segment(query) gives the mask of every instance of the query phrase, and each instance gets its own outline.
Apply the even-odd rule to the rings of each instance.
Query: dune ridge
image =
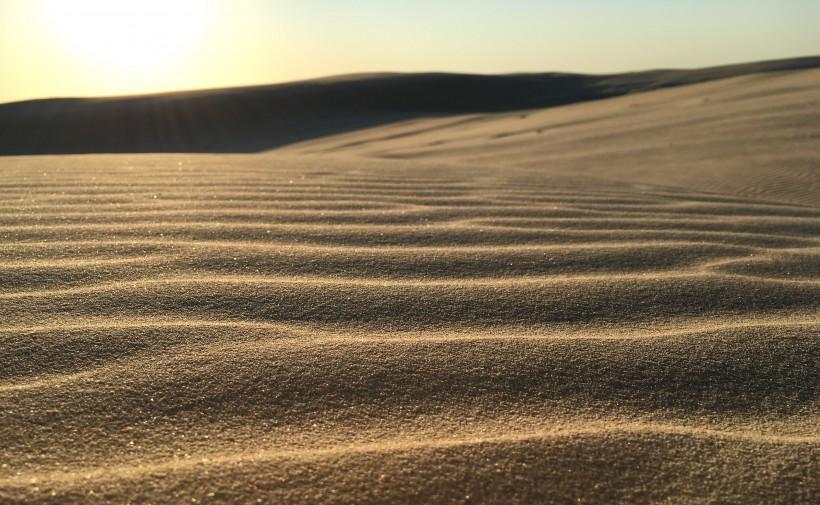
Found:
[[[465,118],[415,120],[299,144],[265,154],[162,154],[5,157],[0,160],[0,500],[5,503],[775,503],[815,503],[820,495],[820,222],[815,111],[781,104],[815,104],[818,71],[806,70],[704,83],[511,116],[505,112],[479,117],[477,132]],[[640,148],[648,125],[679,142],[661,159]],[[555,138],[525,139],[503,134],[518,121],[524,129],[557,121]],[[711,119],[696,136],[683,122],[696,121],[707,96]],[[620,118],[585,127],[571,119],[586,115],[611,117],[615,110]],[[695,149],[711,135],[721,143],[722,162],[714,159],[717,148]],[[746,149],[749,130],[763,126],[754,148]]]
[[[487,75],[441,73],[398,74],[394,73],[349,75],[267,86],[182,92],[140,96],[93,98],[61,98],[0,104],[0,155],[106,153],[197,152],[249,153],[259,152],[330,135],[387,125],[397,121],[417,118],[446,117],[458,114],[511,111],[549,107],[753,74],[787,72],[820,67],[820,57],[815,56],[696,69],[660,70],[604,75],[558,73]]]

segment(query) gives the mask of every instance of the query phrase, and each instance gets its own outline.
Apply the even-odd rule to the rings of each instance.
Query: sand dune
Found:
[[[747,196],[759,200],[777,200],[820,206],[820,179],[817,172],[820,120],[820,70],[807,70],[743,76],[568,106],[503,114],[477,114],[434,119],[420,119],[323,138],[289,147],[290,152],[409,159],[427,159],[475,165],[513,166],[542,172],[547,167],[550,177],[573,179],[577,185],[584,178],[611,180],[620,184],[650,185]]]
[[[259,152],[303,141],[392,123],[413,118],[449,117],[453,114],[511,111],[549,107],[765,72],[786,72],[820,67],[820,57],[806,57],[688,70],[662,70],[604,75],[556,73],[496,75],[451,74],[447,73],[351,75],[266,86],[195,91],[141,96],[82,99],[64,98],[0,104],[0,155],[152,152],[219,152],[240,153]]]
[[[804,70],[734,78],[543,110],[415,120],[323,138],[264,154],[139,154],[0,158],[0,500],[4,503],[815,503],[820,496],[820,252],[818,70]]]

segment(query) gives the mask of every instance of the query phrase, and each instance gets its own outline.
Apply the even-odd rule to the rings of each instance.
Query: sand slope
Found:
[[[455,114],[509,111],[556,106],[658,89],[768,72],[782,72],[820,68],[820,57],[806,57],[686,70],[658,70],[606,75],[557,73],[489,75],[439,73],[350,75],[273,85],[134,96],[79,99],[69,98],[34,100],[0,105],[0,155],[97,153],[212,152],[240,153],[259,152],[299,142],[415,118],[447,117]]]
[[[695,189],[820,205],[820,176],[818,170],[820,143],[820,70],[757,74],[561,107],[501,114],[477,114],[400,122],[393,125],[322,138],[288,147],[291,152],[411,159],[429,159],[472,164],[508,165],[548,172],[551,178],[561,175]]]
[[[498,115],[402,124],[258,155],[111,155],[2,158],[0,165],[0,502],[7,503],[618,503],[816,503],[820,495],[820,208],[817,204],[817,72],[795,72],[697,85],[516,116]],[[513,124],[526,131],[517,140],[509,133]]]

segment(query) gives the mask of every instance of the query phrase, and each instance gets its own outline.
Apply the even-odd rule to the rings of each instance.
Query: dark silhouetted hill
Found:
[[[820,56],[689,70],[663,70],[607,75],[590,75],[559,73],[498,75],[476,75],[443,73],[355,75],[275,85],[110,98],[34,100],[0,105],[0,155],[138,152],[257,152],[296,142],[411,118],[453,114],[494,112],[541,108],[756,73],[804,69],[820,67]]]

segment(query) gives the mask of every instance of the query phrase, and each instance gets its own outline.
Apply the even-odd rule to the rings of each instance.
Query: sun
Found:
[[[43,13],[56,42],[65,51],[87,63],[106,69],[142,72],[155,71],[178,64],[202,43],[209,23],[212,9],[209,0],[42,0]]]

